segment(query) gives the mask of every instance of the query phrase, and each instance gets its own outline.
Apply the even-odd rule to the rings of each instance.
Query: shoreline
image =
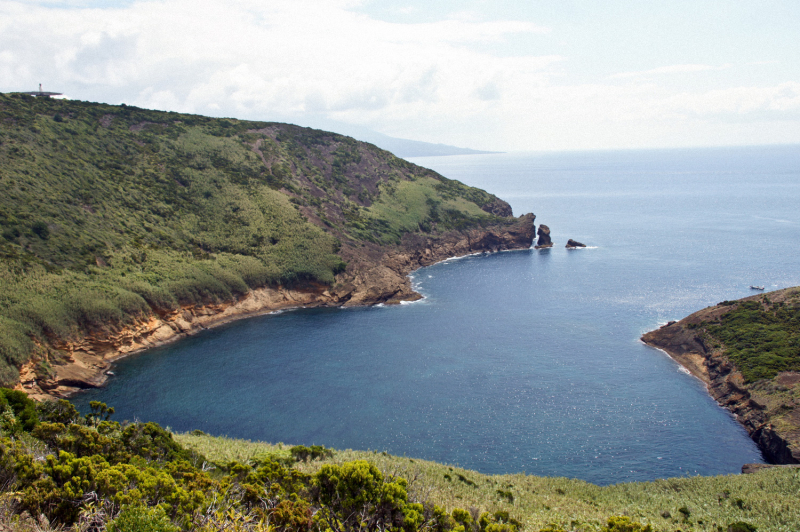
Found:
[[[647,346],[662,351],[692,375],[704,383],[708,394],[723,408],[730,412],[759,448],[766,462],[770,464],[800,464],[800,433],[796,421],[799,412],[785,409],[787,405],[775,386],[789,392],[800,384],[800,372],[783,372],[770,381],[747,383],[742,375],[721,349],[707,345],[697,326],[706,321],[713,321],[729,310],[729,306],[715,305],[694,313],[679,321],[672,321],[641,336],[641,341]],[[796,289],[790,288],[770,293],[770,299],[778,302]],[[760,294],[744,298],[744,301],[762,298]]]
[[[113,330],[108,330],[73,341],[53,345],[56,349],[67,354],[66,363],[51,362],[54,372],[43,379],[35,371],[43,360],[35,356],[20,367],[20,378],[15,388],[28,394],[32,399],[41,400],[68,398],[85,389],[101,387],[109,380],[107,373],[115,362],[150,349],[163,346],[206,330],[239,320],[280,311],[307,308],[330,308],[400,304],[424,298],[411,287],[411,274],[421,268],[446,261],[484,253],[530,249],[533,242],[533,214],[520,216],[514,224],[472,230],[461,233],[447,233],[436,238],[412,238],[397,248],[384,252],[378,260],[357,263],[352,270],[340,275],[333,287],[313,283],[296,289],[265,287],[254,289],[238,300],[211,304],[185,306],[163,315],[153,314]]]

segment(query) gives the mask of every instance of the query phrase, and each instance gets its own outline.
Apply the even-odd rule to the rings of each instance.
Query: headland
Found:
[[[800,388],[800,372],[796,369],[800,356],[785,357],[778,349],[769,347],[765,334],[785,338],[800,303],[800,288],[794,287],[731,301],[725,301],[697,312],[679,321],[671,322],[642,336],[642,340],[648,345],[663,350],[690,372],[705,383],[710,394],[720,405],[730,411],[744,427],[769,462],[776,464],[800,464],[800,404],[797,399]]]

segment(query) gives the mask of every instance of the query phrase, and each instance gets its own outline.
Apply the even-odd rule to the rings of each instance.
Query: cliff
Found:
[[[710,395],[721,405],[733,413],[762,451],[768,461],[779,464],[800,464],[800,374],[793,359],[787,362],[789,370],[765,372],[763,367],[753,365],[753,358],[742,358],[732,340],[728,340],[728,345],[719,338],[725,334],[720,324],[732,324],[737,312],[751,312],[745,316],[747,324],[756,327],[761,320],[767,324],[754,332],[765,343],[750,350],[757,354],[763,354],[768,348],[764,340],[766,327],[774,327],[781,323],[769,317],[780,311],[796,313],[800,299],[800,288],[790,288],[766,294],[761,294],[735,301],[726,301],[699,311],[677,322],[671,322],[656,330],[647,333],[641,338],[646,344],[663,350],[706,384]],[[749,343],[745,332],[736,330],[738,337]],[[737,354],[738,366],[732,357]]]

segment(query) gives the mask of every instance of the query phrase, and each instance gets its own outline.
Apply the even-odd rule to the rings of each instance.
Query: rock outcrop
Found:
[[[584,248],[587,246],[586,245],[580,242],[578,242],[572,239],[569,239],[565,247],[568,248],[572,249],[577,248]]]
[[[548,248],[553,246],[550,236],[550,232],[549,227],[543,224],[540,224],[537,234],[539,238],[535,247],[537,249]]]
[[[773,379],[747,383],[742,375],[721,348],[712,346],[705,338],[700,324],[716,320],[723,314],[731,310],[731,301],[701,310],[677,322],[671,322],[656,330],[647,333],[641,338],[646,344],[663,350],[693,374],[705,383],[710,394],[719,404],[733,413],[759,447],[767,461],[778,464],[800,464],[800,405],[794,399],[800,389],[800,372],[782,372]],[[791,288],[767,294],[772,303],[778,303],[798,296],[800,289]],[[755,295],[739,301],[751,301],[761,299],[764,295]]]
[[[449,258],[476,253],[530,248],[534,239],[534,214],[528,214],[517,218],[514,224],[445,233],[436,237],[408,233],[399,246],[387,249],[378,247],[364,251],[342,250],[349,264],[347,271],[337,276],[337,283],[331,287],[319,284],[308,284],[294,288],[268,287],[253,290],[239,300],[214,304],[186,306],[168,314],[147,316],[120,329],[102,331],[75,341],[55,346],[66,357],[57,363],[52,360],[53,371],[49,378],[37,377],[36,366],[41,360],[34,358],[20,369],[21,378],[17,388],[27,392],[32,398],[66,397],[81,389],[102,386],[108,378],[107,372],[113,361],[130,354],[171,342],[209,328],[238,319],[289,308],[372,305],[380,303],[392,304],[422,298],[411,287],[408,274],[417,269]]]

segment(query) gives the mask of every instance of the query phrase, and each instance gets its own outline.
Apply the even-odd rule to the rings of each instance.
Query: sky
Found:
[[[278,121],[331,129],[338,123],[368,128],[391,136],[485,150],[516,151],[619,149],[800,143],[800,0],[604,0],[225,0],[118,0],[0,1],[0,92],[35,90],[41,82],[45,90],[61,92],[74,99],[244,119]]]

